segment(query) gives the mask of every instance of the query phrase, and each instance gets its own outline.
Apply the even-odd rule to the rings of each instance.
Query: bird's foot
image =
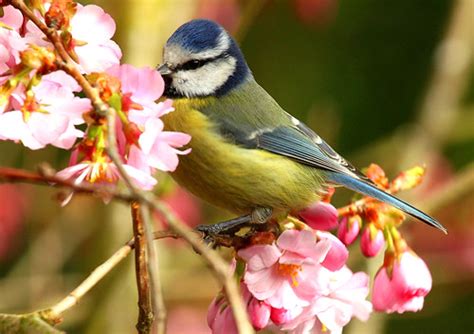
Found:
[[[251,226],[254,224],[258,224],[258,225],[266,223],[269,218],[270,218],[272,213],[272,209],[264,208],[259,208],[252,211],[252,213],[229,220],[214,224],[210,225],[200,225],[196,227],[196,231],[203,233],[203,239],[206,243],[211,244],[216,244],[217,239],[221,237],[229,237],[233,236],[242,228],[246,226]]]
[[[196,227],[196,231],[203,233],[203,239],[206,243],[211,244],[215,243],[217,237],[224,235],[229,236],[233,235],[237,232],[243,227],[251,222],[251,215],[249,214],[229,220],[210,225],[200,225]]]

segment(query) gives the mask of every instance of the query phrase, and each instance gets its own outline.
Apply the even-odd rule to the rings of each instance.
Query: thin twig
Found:
[[[25,183],[67,188],[71,190],[76,194],[94,194],[103,197],[111,198],[129,203],[136,199],[135,197],[129,194],[124,193],[120,193],[114,190],[114,188],[106,186],[96,186],[92,184],[83,183],[81,184],[77,184],[72,181],[64,179],[48,173],[37,173],[25,170],[6,167],[0,167],[0,183],[4,182],[9,183]]]
[[[101,280],[119,263],[128,256],[131,250],[131,246],[127,244],[123,246],[117,251],[105,262],[96,268],[83,282],[61,301],[49,309],[41,313],[42,317],[49,322],[57,323],[65,311],[76,305],[85,294]]]
[[[146,334],[150,333],[154,317],[153,307],[151,301],[150,281],[148,267],[147,265],[148,261],[146,250],[147,244],[140,207],[141,205],[137,202],[133,202],[131,205],[131,209],[133,224],[135,255],[135,267],[138,292],[138,302],[139,310],[138,321],[136,327],[140,334]]]
[[[159,260],[156,251],[155,245],[153,241],[153,232],[152,234],[153,227],[149,218],[149,211],[145,206],[141,205],[140,208],[140,212],[143,222],[143,226],[145,234],[148,258],[147,264],[150,275],[151,297],[151,301],[153,308],[156,321],[152,325],[153,333],[162,334],[166,334],[167,314],[164,300],[159,267]]]
[[[99,282],[114,268],[123,260],[128,256],[134,247],[134,239],[132,239],[119,249],[108,259],[94,270],[85,280],[63,299],[52,307],[40,312],[41,317],[46,321],[56,324],[61,321],[62,314],[74,306],[78,304],[82,297],[86,294]],[[153,239],[156,240],[166,238],[180,238],[177,234],[171,231],[157,231],[153,233]]]

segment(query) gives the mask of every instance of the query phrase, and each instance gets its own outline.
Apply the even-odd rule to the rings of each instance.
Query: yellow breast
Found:
[[[321,186],[322,181],[317,175],[315,170],[297,163],[289,159],[263,150],[243,148],[231,143],[224,139],[209,118],[198,110],[207,104],[215,102],[214,97],[204,99],[179,99],[174,102],[175,111],[163,117],[166,130],[186,132],[193,137],[189,145],[193,151],[188,155],[180,157],[180,162],[178,168],[172,175],[177,182],[199,197],[213,204],[239,214],[248,213],[255,207],[267,207],[272,208],[276,211],[288,211],[301,209],[318,199],[317,191]]]

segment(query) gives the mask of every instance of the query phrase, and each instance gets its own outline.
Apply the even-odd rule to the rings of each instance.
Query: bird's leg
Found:
[[[206,235],[210,235],[227,234],[233,231],[237,228],[239,229],[246,224],[251,223],[251,214],[246,215],[235,218],[225,221],[210,225],[200,225],[196,227],[196,230],[205,234]]]
[[[266,208],[258,208],[253,210],[250,214],[245,215],[229,220],[210,225],[200,225],[196,227],[196,230],[203,233],[205,236],[204,240],[208,241],[214,236],[222,234],[231,235],[238,231],[243,227],[247,225],[254,224],[261,224],[266,223],[272,214],[272,209]]]

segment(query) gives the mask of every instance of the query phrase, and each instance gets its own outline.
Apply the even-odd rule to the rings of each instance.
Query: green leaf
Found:
[[[59,330],[55,328],[49,324],[44,320],[36,313],[32,313],[30,314],[19,315],[13,314],[0,314],[0,333],[5,334],[60,334],[65,332]]]

